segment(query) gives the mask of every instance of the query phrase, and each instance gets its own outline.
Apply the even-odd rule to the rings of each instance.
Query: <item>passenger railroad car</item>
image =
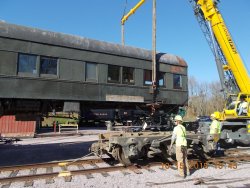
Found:
[[[143,49],[89,39],[77,36],[47,31],[1,22],[0,25],[0,113],[2,116],[7,115],[14,115],[20,119],[35,119],[49,112],[68,111],[81,111],[82,117],[89,118],[106,119],[113,118],[118,111],[130,110],[132,115],[134,110],[145,107],[145,104],[151,102],[152,96],[149,91],[151,83],[151,64],[152,60],[151,55],[151,51]],[[166,112],[171,111],[176,111],[176,107],[185,105],[188,99],[187,76],[187,63],[180,57],[166,53],[157,53],[157,70],[159,90],[157,98],[162,104],[161,109]]]

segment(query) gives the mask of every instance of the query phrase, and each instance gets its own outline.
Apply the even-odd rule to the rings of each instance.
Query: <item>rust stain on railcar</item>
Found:
[[[186,67],[187,66],[187,62],[183,59],[177,56],[176,57],[179,62],[179,64]]]
[[[176,66],[172,66],[171,65],[170,70],[172,73],[177,73],[184,74],[185,73],[185,69],[182,67]]]

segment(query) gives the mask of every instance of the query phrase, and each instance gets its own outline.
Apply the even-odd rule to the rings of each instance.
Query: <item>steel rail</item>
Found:
[[[88,159],[73,161],[61,161],[45,163],[39,163],[23,165],[11,166],[6,166],[0,167],[0,172],[7,171],[21,170],[35,168],[44,168],[48,167],[63,166],[73,165],[82,164],[89,164],[100,163],[105,162],[105,158],[102,159],[100,158],[96,159]]]
[[[87,169],[75,170],[70,171],[66,171],[47,173],[37,174],[31,175],[27,175],[11,177],[0,178],[0,184],[7,183],[19,182],[30,181],[41,179],[53,178],[60,177],[65,177],[79,175],[85,175],[95,173],[100,173],[117,171],[130,170],[136,173],[138,170],[143,169],[148,169],[149,167],[156,166],[160,166],[161,164],[160,162],[156,162],[149,165],[143,166],[138,166],[134,165],[128,166],[116,166],[104,167]]]

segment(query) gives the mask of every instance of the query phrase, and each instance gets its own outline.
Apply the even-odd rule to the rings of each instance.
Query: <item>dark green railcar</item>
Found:
[[[135,109],[142,108],[146,103],[151,102],[152,96],[149,91],[151,83],[151,51],[143,49],[89,39],[77,36],[70,35],[10,24],[2,22],[0,24],[0,111],[1,115],[27,113],[37,115],[55,111],[75,111],[79,110],[85,118],[112,119],[120,110],[127,111],[122,114],[128,119],[127,114],[133,114]],[[162,102],[161,108],[164,112],[168,111],[177,112],[178,106],[182,106],[186,104],[188,99],[187,76],[187,63],[181,58],[177,56],[165,53],[157,53],[157,76],[159,89],[157,100]]]

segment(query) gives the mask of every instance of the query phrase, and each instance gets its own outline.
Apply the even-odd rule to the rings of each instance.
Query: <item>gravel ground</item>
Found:
[[[151,167],[156,172],[152,172],[145,170],[141,170],[142,174],[135,174],[134,172],[126,170],[127,174],[125,175],[121,172],[110,172],[108,177],[104,177],[100,174],[93,174],[93,178],[88,179],[86,176],[82,175],[74,176],[71,182],[65,182],[64,178],[55,178],[55,182],[51,184],[46,184],[44,180],[38,180],[34,181],[33,187],[42,188],[56,188],[54,187],[63,188],[79,187],[94,188],[125,188],[134,187],[138,188],[151,187],[210,187],[223,187],[228,188],[241,187],[243,188],[250,187],[250,164],[237,164],[237,169],[230,169],[227,165],[220,169],[210,166],[206,169],[203,168],[191,171],[191,175],[184,180],[174,175],[177,175],[177,170],[173,169],[162,170],[160,167]],[[46,162],[60,160],[65,160],[81,158],[83,156],[89,153],[88,149],[93,141],[97,140],[97,135],[81,136],[83,135],[74,135],[76,136],[60,137],[50,137],[30,139],[26,139],[12,145],[0,145],[0,166],[13,165],[18,165],[30,163]],[[23,187],[25,183],[21,182],[22,183],[12,183],[10,187],[11,188]],[[193,185],[197,178],[203,178],[205,184]],[[0,173],[0,177],[6,177],[7,173]],[[70,170],[76,170],[77,166],[71,166]],[[38,172],[44,172],[45,170],[38,169]],[[99,164],[100,167],[107,166],[104,164]],[[29,172],[21,172],[27,174]],[[54,171],[59,170],[54,168]]]

